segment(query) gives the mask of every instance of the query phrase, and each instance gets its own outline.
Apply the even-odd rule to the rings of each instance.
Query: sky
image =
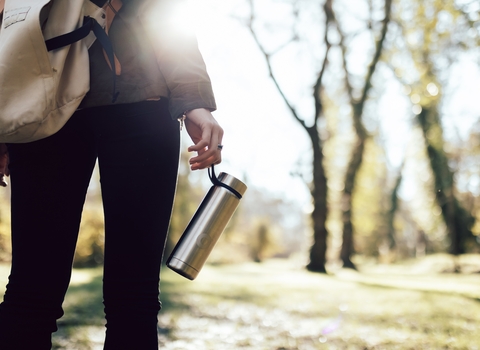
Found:
[[[303,130],[288,112],[269,77],[264,60],[245,26],[233,16],[242,16],[243,1],[197,0],[190,3],[195,9],[194,26],[201,51],[211,78],[218,108],[213,115],[224,129],[225,133],[223,141],[224,147],[222,151],[223,163],[218,166],[219,171],[224,171],[257,187],[264,188],[271,192],[278,192],[290,199],[308,202],[309,195],[307,187],[303,181],[290,175],[302,153],[310,153],[310,148],[308,138]],[[182,137],[189,138],[185,132]],[[184,18],[183,23],[189,20]]]
[[[182,11],[178,21],[181,25],[192,26],[197,34],[198,42],[212,80],[218,108],[214,115],[225,130],[223,156],[224,162],[217,168],[239,178],[254,186],[295,201],[309,209],[310,199],[308,189],[303,180],[291,175],[300,165],[310,161],[311,148],[308,137],[303,129],[293,118],[269,77],[265,61],[242,20],[249,14],[245,0],[191,0],[188,4],[191,11]],[[480,118],[480,105],[477,98],[480,93],[480,70],[470,57],[464,56],[452,67],[450,83],[446,88],[449,96],[444,107],[446,132],[447,136],[452,136],[452,131],[466,139],[470,126]],[[411,102],[400,84],[393,82],[386,85],[378,103],[378,113],[390,163],[398,167],[411,140],[411,128],[414,115]],[[313,115],[313,102],[311,95],[311,85],[305,76],[311,77],[311,63],[306,60],[307,55],[289,56],[287,52],[284,56],[284,62],[276,62],[276,67],[283,67],[278,71],[279,78],[288,94],[301,101],[299,109],[302,116]],[[289,15],[280,8],[273,10],[270,0],[261,0],[257,9],[265,16],[284,16],[287,24]],[[407,197],[415,194],[415,184],[401,192]],[[265,44],[274,46],[275,36],[266,36]],[[281,28],[272,28],[274,32],[283,40]],[[388,77],[389,73],[384,71],[386,82]],[[184,139],[189,137],[184,132]]]

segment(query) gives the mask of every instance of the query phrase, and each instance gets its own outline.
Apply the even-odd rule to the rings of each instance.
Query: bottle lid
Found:
[[[233,176],[223,172],[221,172],[218,177],[218,180],[222,182],[224,184],[232,188],[239,193],[239,194],[243,196],[246,192],[247,188],[246,184],[241,181]]]

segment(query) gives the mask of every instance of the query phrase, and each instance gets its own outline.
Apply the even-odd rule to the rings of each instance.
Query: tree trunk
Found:
[[[398,191],[400,187],[402,180],[402,175],[400,170],[393,189],[390,195],[389,201],[389,205],[388,209],[386,213],[386,233],[385,238],[387,246],[390,251],[394,250],[396,247],[396,243],[394,223],[395,215],[397,211],[398,207]]]
[[[355,179],[362,162],[365,145],[366,136],[362,135],[358,135],[358,140],[354,148],[350,159],[345,177],[344,186],[344,190],[342,196],[342,212],[343,230],[342,243],[340,257],[343,263],[343,267],[348,268],[356,269],[355,264],[351,261],[351,257],[354,252],[354,247],[352,219],[352,196],[355,184]]]
[[[442,216],[447,227],[448,234],[450,238],[449,253],[456,255],[466,252],[464,244],[467,237],[472,236],[471,228],[475,220],[469,212],[465,210],[456,198],[454,192],[454,174],[448,165],[448,159],[445,153],[444,148],[443,132],[436,106],[428,107],[424,106],[418,116],[418,120],[423,132],[426,147],[431,167],[434,177],[436,202],[440,207],[442,211]]]
[[[313,178],[311,191],[313,202],[313,210],[311,215],[313,226],[314,235],[313,244],[310,250],[310,261],[306,269],[316,272],[326,273],[325,265],[326,261],[327,242],[328,232],[326,228],[326,221],[328,213],[327,202],[327,181],[323,164],[322,144],[316,128],[308,128],[307,130],[311,140],[313,149]]]

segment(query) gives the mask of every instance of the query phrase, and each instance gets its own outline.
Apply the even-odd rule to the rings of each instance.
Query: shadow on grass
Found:
[[[322,349],[326,347],[338,349],[464,349],[474,350],[478,343],[476,330],[480,324],[480,306],[471,299],[451,293],[438,293],[437,286],[449,287],[463,284],[462,290],[471,285],[477,287],[478,276],[404,275],[384,274],[329,276],[310,273],[299,269],[290,262],[272,261],[261,265],[245,264],[226,266],[206,266],[196,281],[189,281],[166,269],[162,271],[161,294],[163,308],[159,315],[159,341],[172,349],[187,349],[189,343],[200,349]],[[76,270],[65,303],[65,316],[59,323],[60,329],[54,341],[54,349],[88,350],[101,348],[104,338],[101,269]],[[388,282],[393,280],[403,287],[415,286],[419,289],[367,284],[363,282]],[[419,288],[431,283],[429,290]]]
[[[94,276],[82,283],[73,283],[69,288],[65,299],[64,306],[65,315],[58,321],[59,328],[63,327],[101,325],[105,323],[104,319],[102,286],[103,282],[103,276],[96,271],[92,272],[84,270]],[[162,309],[175,310],[185,310],[189,309],[189,304],[183,299],[180,291],[182,288],[179,284],[168,280],[164,281],[162,280],[161,284],[162,294],[161,292]],[[181,297],[172,298],[176,295]]]
[[[164,306],[163,311],[173,312],[196,308],[201,299],[202,303],[217,304],[223,301],[229,302],[230,301],[256,304],[269,305],[273,300],[271,295],[281,291],[272,291],[272,287],[261,285],[255,288],[255,281],[264,277],[261,272],[257,273],[248,273],[236,272],[234,283],[225,276],[217,275],[212,279],[208,279],[191,281],[177,275],[166,268],[162,273],[161,292],[162,305]]]
[[[65,349],[90,350],[97,346],[103,346],[105,330],[105,320],[102,289],[103,279],[101,269],[97,268],[95,269],[80,269],[75,271],[63,305],[64,311],[64,316],[57,322],[58,326],[58,330],[53,337],[53,345],[52,349]],[[162,289],[173,291],[170,293],[161,292],[162,312],[166,309],[173,313],[181,313],[190,308],[183,297],[171,298],[171,296],[181,296],[182,286],[170,281],[161,281]],[[171,327],[163,325],[158,328],[159,333],[168,339],[170,338]]]
[[[102,291],[102,276],[96,276],[87,282],[79,284],[71,285],[68,290],[64,305],[65,314],[63,318],[58,321],[59,327],[65,326],[98,325],[102,324],[104,317],[102,300],[103,302]]]

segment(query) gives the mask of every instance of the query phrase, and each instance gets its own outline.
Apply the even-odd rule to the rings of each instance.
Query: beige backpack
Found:
[[[100,36],[107,37],[107,47],[110,43],[104,29],[108,21],[110,23],[116,11],[100,8],[88,0],[0,0],[0,6],[4,5],[3,16],[0,29],[0,143],[21,143],[34,141],[54,134],[64,125],[75,111],[89,89],[89,64],[88,49],[97,37],[101,43]],[[113,71],[118,73],[111,44],[107,51],[104,44]]]

